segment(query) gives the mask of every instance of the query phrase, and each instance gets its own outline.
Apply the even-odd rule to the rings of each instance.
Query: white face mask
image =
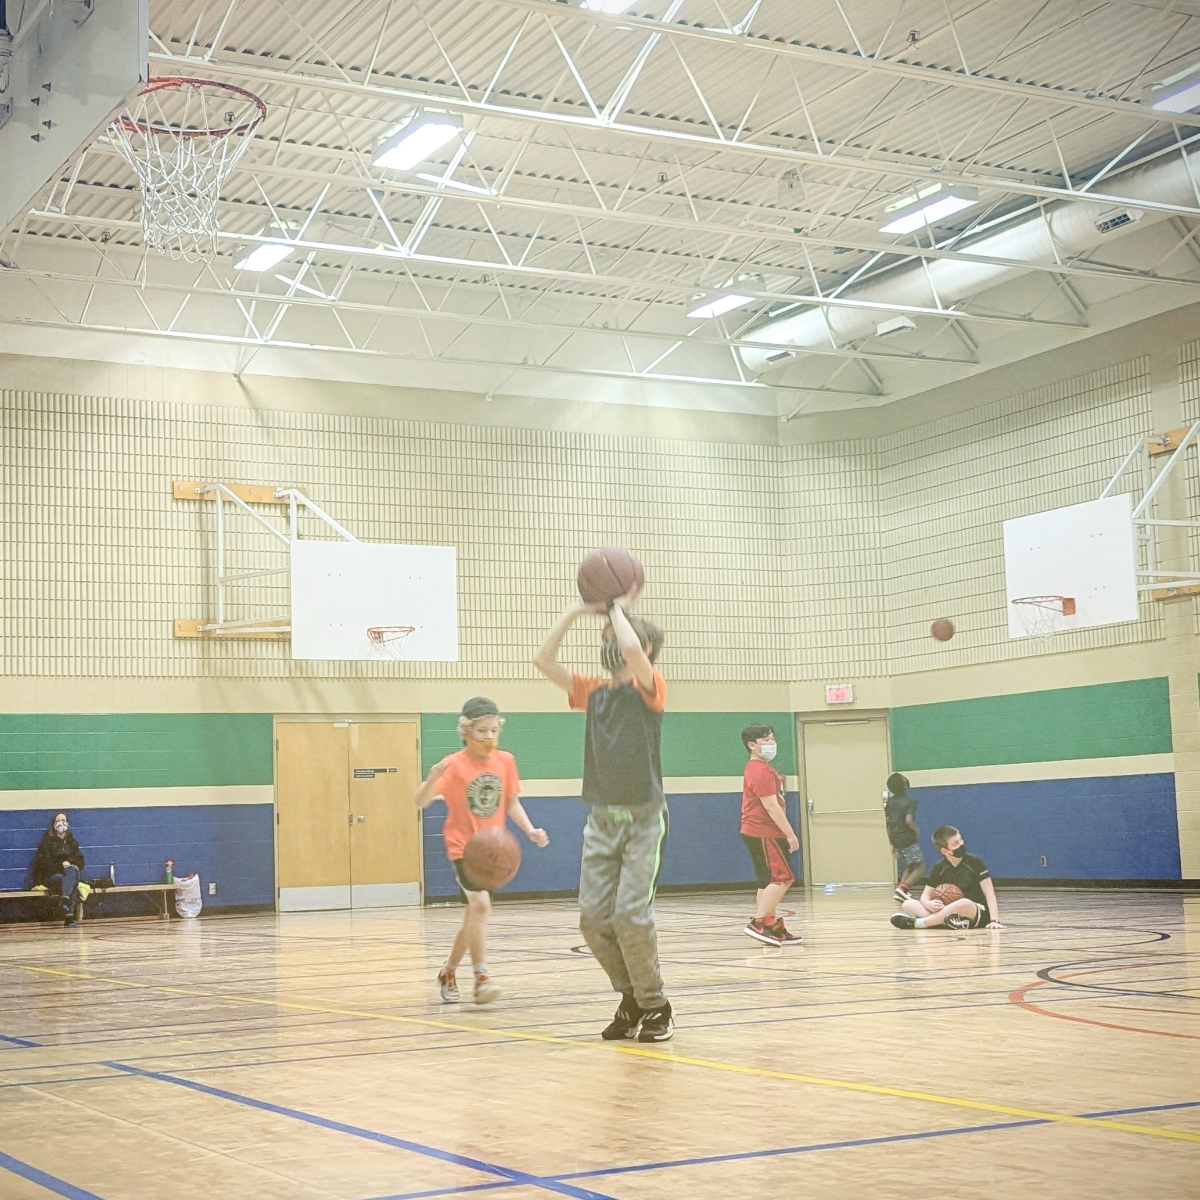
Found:
[[[763,744],[759,748],[760,755],[767,761],[773,760],[777,753],[777,744],[772,742]]]
[[[57,833],[62,834],[66,832],[69,827],[67,822],[60,821],[54,824],[54,828]]]

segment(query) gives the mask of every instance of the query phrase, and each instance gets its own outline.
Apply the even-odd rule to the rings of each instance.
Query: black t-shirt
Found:
[[[911,814],[914,818],[918,807],[918,802],[909,795],[897,796],[889,794],[885,806],[885,818],[888,836],[892,846],[899,850],[908,847],[919,840],[918,834],[907,824],[907,816]]]
[[[647,694],[635,681],[614,687],[597,678],[575,676],[570,706],[587,710],[582,798],[586,803],[638,809],[660,808],[665,804],[661,762],[661,731],[667,691],[663,677],[655,670],[653,694]]]
[[[924,885],[930,887],[938,887],[945,884],[953,884],[961,890],[964,896],[977,904],[986,906],[987,900],[980,885],[982,880],[991,878],[989,869],[981,859],[968,853],[964,856],[957,866],[952,866],[943,855],[925,880]]]

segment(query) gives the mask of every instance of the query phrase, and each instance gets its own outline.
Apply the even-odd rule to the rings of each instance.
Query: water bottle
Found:
[[[837,885],[833,883],[827,883],[824,887],[824,894],[828,896],[834,896],[836,893]]]
[[[174,877],[174,864],[173,860],[167,860],[165,867],[165,882],[168,884],[172,884],[175,882]]]

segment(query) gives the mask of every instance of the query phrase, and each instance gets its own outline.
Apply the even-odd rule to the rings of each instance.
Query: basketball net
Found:
[[[1076,603],[1073,598],[1060,596],[1047,595],[1013,599],[1011,603],[1017,613],[1027,638],[1047,642],[1056,633],[1060,631],[1060,618],[1075,615]]]
[[[371,659],[386,661],[400,661],[403,657],[403,648],[408,639],[415,631],[415,627],[407,626],[383,626],[367,628],[367,634],[369,645],[368,654]]]
[[[267,111],[264,103],[250,92],[235,86],[197,78],[165,77],[151,80],[106,131],[111,143],[136,173],[142,196],[141,221],[146,245],[173,258],[191,261],[212,261],[217,253],[218,203],[221,187],[248,148]]]

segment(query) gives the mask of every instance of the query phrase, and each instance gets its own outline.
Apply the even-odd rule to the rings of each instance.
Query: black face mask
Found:
[[[965,840],[962,845],[953,850],[949,851],[953,856],[961,860],[967,854],[967,851]]]
[[[601,643],[600,661],[603,668],[613,673],[619,672],[625,665],[624,657],[617,640],[606,640]]]

